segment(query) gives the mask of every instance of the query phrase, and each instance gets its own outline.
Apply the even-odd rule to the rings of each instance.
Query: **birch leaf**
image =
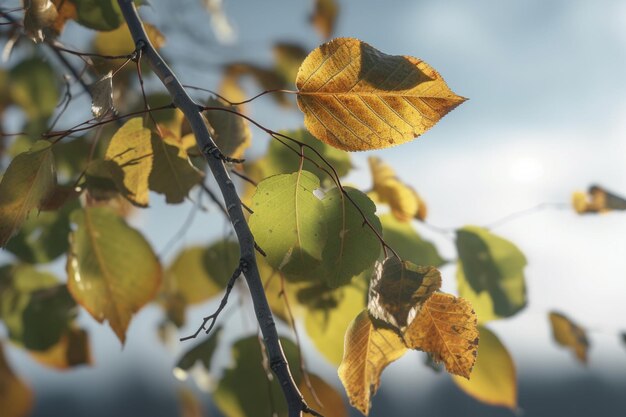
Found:
[[[72,221],[77,226],[70,239],[71,245],[67,263],[68,287],[73,297],[99,322],[107,321],[122,343],[124,343],[126,331],[133,314],[154,298],[161,282],[161,267],[157,258],[149,244],[139,232],[129,226],[111,210],[106,208],[87,208],[73,212]]]
[[[414,218],[421,220],[425,219],[427,210],[425,203],[413,188],[401,181],[396,175],[394,170],[389,166],[376,157],[369,157],[368,159],[373,180],[373,190],[376,194],[379,202],[388,204],[394,217],[399,221],[404,222],[408,222]]]
[[[444,264],[445,262],[437,250],[436,246],[429,241],[422,239],[410,223],[398,221],[392,214],[386,214],[379,217],[383,226],[383,236],[385,240],[400,256],[404,260],[409,261],[417,265],[428,265],[438,267]]]
[[[224,111],[216,110],[207,110],[204,114],[211,127],[215,142],[222,154],[229,157],[236,158],[242,158],[244,151],[250,146],[251,138],[251,133],[247,120],[235,114]],[[216,107],[234,111],[241,112],[238,106],[227,105],[215,98],[211,97],[207,102],[207,106],[212,107]]]
[[[92,363],[91,350],[87,331],[77,328],[70,328],[64,333],[56,344],[44,351],[31,351],[30,354],[37,362],[47,366],[62,370],[82,365],[89,365]]]
[[[415,318],[410,324],[404,334],[405,339],[409,348],[421,350],[430,353],[435,361],[442,361],[449,373],[469,378],[473,366],[476,358],[479,339],[476,314],[469,303],[462,298],[458,298],[452,295],[443,293],[435,293],[425,302]]]
[[[496,335],[487,328],[479,326],[480,339],[476,361],[469,380],[458,376],[452,376],[453,382],[466,393],[481,402],[495,406],[503,406],[515,411],[517,407],[517,381],[515,365],[509,352]]]
[[[267,254],[267,261],[271,266],[284,272],[297,274],[309,272],[319,265],[326,236],[326,226],[324,222],[324,205],[312,192],[320,186],[318,178],[310,172],[302,171],[291,174],[275,175],[259,183],[252,201],[252,210],[254,211],[249,220],[250,227],[258,243]]]
[[[32,40],[37,43],[43,42],[48,32],[54,25],[58,16],[58,12],[56,6],[49,0],[31,0],[25,4],[30,4],[25,11],[24,20],[24,27],[27,33]]]
[[[0,342],[0,407],[3,417],[24,417],[29,416],[34,404],[33,394],[30,388],[21,380],[16,376],[10,367],[4,354],[4,347]]]
[[[386,55],[365,43],[353,38],[337,38],[319,47],[309,54],[300,67],[296,81],[298,92],[298,104],[305,116],[305,126],[317,138],[333,146],[350,151],[359,151],[385,148],[410,141],[432,127],[438,120],[465,100],[452,92],[437,72],[426,63],[414,57]]]
[[[17,155],[12,161],[0,181],[0,247],[4,247],[12,236],[17,232],[32,210],[40,208],[53,190],[56,184],[56,176],[51,144],[45,141],[37,141],[29,151]]]
[[[114,112],[113,97],[112,71],[108,71],[110,72],[104,76],[99,80],[89,86],[92,97],[92,103],[91,110],[93,115],[96,119],[100,119],[111,112]]]
[[[149,179],[153,163],[153,153],[150,130],[143,127],[142,118],[133,118],[125,123],[113,136],[106,151],[105,159],[114,162],[118,169],[113,170],[112,176],[121,193],[136,206],[147,207],[149,199]]]
[[[572,204],[575,210],[578,214],[595,213],[602,213],[614,210],[626,210],[626,199],[613,193],[598,185],[593,185],[589,187],[587,194],[580,192],[575,192],[572,197]]]
[[[311,391],[304,378],[301,381],[298,387],[308,405],[313,408],[322,410],[324,417],[349,417],[348,411],[340,393],[331,385],[318,376],[309,372],[308,376],[315,395]],[[316,398],[317,398],[323,407],[318,406]]]
[[[371,405],[371,398],[376,392],[379,386],[381,373],[387,365],[403,356],[407,349],[400,336],[393,331],[388,329],[375,327],[366,309],[353,320],[345,335],[345,346],[343,359],[338,369],[339,378],[344,386],[351,404],[365,415],[369,413]]]
[[[419,309],[432,293],[441,287],[441,273],[433,266],[418,266],[406,261],[401,261],[394,256],[390,256],[378,265],[372,278],[370,286],[368,309],[373,317],[384,321],[398,328],[403,328],[410,322],[415,313],[415,309]]]
[[[334,31],[337,18],[339,11],[339,6],[336,0],[315,0],[314,10],[310,17],[311,23],[323,38],[330,38]]]
[[[586,364],[587,360],[588,350],[590,346],[590,343],[585,330],[566,316],[557,312],[550,312],[549,317],[551,324],[553,336],[556,342],[562,346],[570,349],[581,363]]]

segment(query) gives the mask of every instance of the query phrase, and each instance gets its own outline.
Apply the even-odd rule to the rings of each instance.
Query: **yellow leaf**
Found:
[[[150,130],[143,127],[142,118],[133,118],[124,124],[115,134],[112,138],[106,151],[105,159],[113,161],[120,169],[113,172],[113,178],[123,195],[136,205],[146,208],[149,200],[149,177],[152,169],[153,159],[153,153]]]
[[[3,417],[25,417],[29,415],[33,405],[33,394],[29,387],[14,374],[5,357],[2,344],[0,344],[0,409]]]
[[[466,300],[444,293],[435,293],[425,302],[415,318],[410,324],[405,332],[404,337],[408,347],[414,349],[418,349],[430,353],[435,361],[443,361],[447,372],[469,378],[473,366],[476,359],[477,349],[479,341],[479,333],[477,327],[477,317],[471,306]]]
[[[125,334],[133,314],[154,298],[161,282],[161,266],[150,245],[140,233],[129,226],[109,208],[86,208],[72,213],[71,218],[76,227],[70,238],[71,244],[67,262],[68,287],[74,299],[78,302],[99,322],[106,320],[123,344],[125,340]]]
[[[437,72],[426,63],[414,57],[386,55],[365,43],[353,38],[337,38],[319,47],[309,54],[300,67],[296,81],[298,92],[298,104],[305,116],[305,127],[316,137],[326,143],[344,150],[357,151],[386,148],[410,141],[432,127],[438,120],[465,100],[451,91]]]
[[[413,188],[405,184],[397,178],[395,172],[392,168],[377,157],[369,157],[368,159],[373,180],[373,190],[376,194],[379,202],[388,204],[393,215],[401,222],[407,222],[414,218],[424,220],[426,216],[426,206],[424,202]]]
[[[571,349],[581,363],[586,364],[587,362],[587,356],[590,345],[589,339],[587,337],[585,329],[581,327],[564,315],[556,312],[550,312],[549,314],[554,340],[560,345]]]
[[[165,278],[164,289],[168,296],[175,295],[180,296],[184,300],[185,304],[197,304],[205,301],[221,293],[223,286],[218,284],[216,280],[211,278],[205,266],[207,255],[207,248],[195,246],[186,248],[181,251],[166,271]]]
[[[371,406],[371,397],[378,389],[380,382],[380,375],[387,365],[403,356],[407,349],[400,336],[392,330],[381,328],[376,328],[368,313],[365,309],[355,318],[346,332],[344,354],[343,359],[338,369],[339,377],[345,388],[351,404],[365,415],[367,415]]]
[[[334,31],[336,21],[339,10],[339,6],[336,0],[315,0],[314,10],[310,17],[311,23],[323,38],[330,38],[330,37]]]
[[[477,359],[469,380],[458,376],[452,376],[453,381],[467,394],[480,401],[490,405],[507,407],[513,410],[517,410],[517,381],[515,365],[510,354],[495,334],[483,326],[479,327],[480,339]]]
[[[299,389],[303,396],[308,406],[322,413],[324,417],[348,417],[348,412],[341,396],[337,390],[332,386],[315,374],[308,374],[311,387],[313,388],[314,394],[310,390],[304,377],[299,384]],[[319,406],[317,399],[322,404]]]
[[[90,365],[92,362],[90,345],[87,332],[83,329],[71,328],[63,334],[59,342],[54,345],[50,348],[44,351],[30,351],[31,356],[36,360],[44,365],[63,370],[80,365]]]
[[[188,388],[184,387],[178,390],[178,395],[180,410],[180,417],[201,417],[204,415],[203,408],[201,403],[196,396],[193,391]]]
[[[53,25],[53,28],[56,34],[61,34],[67,20],[77,19],[77,14],[76,7],[71,1],[65,0],[53,0],[58,12],[58,15]]]
[[[611,192],[598,185],[593,185],[589,187],[587,194],[580,192],[574,192],[572,196],[572,205],[574,209],[578,214],[593,213],[602,213],[614,210],[626,210],[626,199]]]
[[[114,55],[114,56],[131,54],[135,49],[135,44],[128,28],[127,24],[123,24],[116,29],[109,31],[98,31],[94,37],[93,46],[97,53],[103,55]],[[151,42],[157,49],[162,47],[165,43],[165,37],[157,28],[144,22],[144,26]]]

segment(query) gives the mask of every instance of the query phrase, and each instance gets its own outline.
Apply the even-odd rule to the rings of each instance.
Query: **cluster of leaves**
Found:
[[[356,39],[338,37],[309,52],[298,44],[278,43],[274,48],[276,63],[272,69],[238,61],[226,66],[219,96],[204,99],[204,116],[222,156],[241,159],[252,140],[250,121],[272,137],[262,158],[230,165],[232,171],[246,180],[240,183],[241,200],[250,210],[248,223],[263,254],[256,257],[272,313],[292,327],[300,320],[317,349],[337,368],[351,404],[367,415],[383,369],[410,350],[426,351],[435,368],[440,361],[462,390],[488,404],[517,408],[516,372],[512,356],[486,323],[518,314],[526,306],[525,257],[514,244],[482,227],[468,225],[455,231],[458,296],[439,292],[442,278],[437,268],[445,264],[435,245],[421,237],[416,226],[428,217],[425,200],[378,157],[369,157],[372,189],[362,191],[341,183],[353,167],[348,151],[380,149],[405,143],[420,135],[466,99],[454,94],[435,70],[418,58],[387,55]],[[1,162],[10,161],[0,181],[0,246],[15,256],[13,262],[0,267],[0,315],[12,344],[25,348],[36,361],[61,369],[92,363],[88,334],[75,323],[80,306],[99,322],[107,322],[123,344],[133,315],[149,302],[157,302],[165,311],[161,330],[185,325],[186,308],[220,297],[239,261],[239,243],[226,238],[204,246],[185,247],[165,266],[142,233],[126,221],[136,210],[147,209],[156,192],[169,204],[184,203],[194,189],[214,195],[205,182],[205,164],[181,112],[173,108],[167,95],[144,93],[140,67],[131,37],[115,0],[31,0],[10,36],[26,35],[56,53],[78,55],[88,63],[93,119],[61,132],[53,129],[72,99],[70,86],[63,96],[58,70],[37,47],[7,71],[0,70],[0,111],[18,107],[23,113],[22,133],[0,150]],[[284,415],[287,409],[277,380],[268,377],[262,345],[255,334],[232,344],[235,366],[227,369],[212,390],[217,407],[227,416]],[[293,107],[288,94],[296,94],[298,107],[304,113],[304,128],[278,132],[263,127],[246,117],[241,79],[251,75],[264,90],[272,90],[279,103]],[[323,379],[307,371],[297,343],[283,338],[282,344],[296,382],[309,404],[323,403],[326,416],[347,416],[340,394]],[[0,397],[0,408],[10,417],[27,415],[33,394],[12,372],[0,350]],[[181,379],[198,369],[213,372],[212,357],[220,341],[220,329],[182,355],[173,372]],[[559,313],[549,315],[557,342],[570,347],[584,361],[589,343],[584,330]],[[595,185],[588,196],[574,195],[574,209],[583,214],[625,208],[624,200]],[[69,50],[56,40],[69,20],[96,31],[90,55]],[[311,21],[326,38],[331,35],[338,9],[334,0],[318,0]],[[45,266],[64,256],[67,279],[56,278]],[[159,47],[166,39],[156,28],[147,25],[152,42]],[[128,92],[134,85],[143,91],[139,99]],[[188,393],[183,395],[183,404],[194,407]],[[288,91],[294,79],[297,91]]]

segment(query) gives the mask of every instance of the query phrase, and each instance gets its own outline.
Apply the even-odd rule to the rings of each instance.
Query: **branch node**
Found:
[[[246,160],[242,159],[232,158],[225,155],[220,151],[218,147],[213,144],[208,144],[203,147],[202,152],[205,156],[209,157],[209,156],[228,163],[233,163],[237,164],[242,163]]]

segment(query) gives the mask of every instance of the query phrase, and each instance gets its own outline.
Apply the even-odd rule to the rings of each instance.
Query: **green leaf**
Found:
[[[460,296],[470,301],[476,312],[480,323],[484,323],[491,320],[512,316],[524,308],[527,302],[525,280],[523,271],[526,264],[526,259],[522,252],[511,242],[493,234],[485,229],[474,226],[467,226],[457,231],[456,245],[459,256],[459,261],[457,272],[458,291]]]
[[[77,13],[77,22],[82,25],[94,30],[103,31],[109,31],[115,29],[121,25],[124,21],[123,17],[116,0],[70,0],[75,4]]]
[[[226,370],[214,394],[213,398],[220,411],[227,417],[265,417],[273,415],[287,417],[287,407],[282,390],[278,381],[275,377],[270,380],[263,367],[263,357],[261,353],[260,339],[255,335],[237,341],[232,348],[232,353],[235,366]],[[299,368],[294,365],[298,363],[298,350],[295,344],[287,339],[281,338],[281,343],[287,360],[291,367],[291,372],[297,385],[302,378]]]
[[[49,142],[43,141],[37,141],[29,151],[18,155],[12,161],[0,182],[0,247],[4,247],[8,241],[18,230],[31,211],[40,207],[53,189],[56,183],[56,177],[53,157]]]
[[[59,90],[57,80],[57,75],[48,62],[44,61],[39,58],[30,58],[21,62],[12,68],[9,75],[9,93],[12,100],[23,109],[29,119],[33,121],[36,119],[46,119],[51,116],[55,109],[59,100]]]
[[[259,183],[252,200],[252,208],[255,213],[250,216],[249,224],[257,242],[266,253],[268,263],[273,267],[297,276],[309,273],[319,265],[326,236],[326,226],[324,220],[324,205],[312,192],[319,187],[319,179],[311,172],[303,171],[290,174],[276,175]]]
[[[153,163],[153,153],[150,130],[143,127],[143,119],[138,117],[128,120],[113,136],[106,151],[105,159],[115,162],[115,168],[112,173],[112,177],[121,193],[132,203],[141,207],[147,207],[149,199],[149,186],[148,182]]]
[[[408,261],[401,261],[394,256],[389,256],[382,264],[378,265],[370,285],[368,308],[372,316],[399,328],[405,327],[412,319],[416,311],[432,293],[441,287],[441,274],[434,266],[418,266]]]
[[[177,204],[183,202],[190,190],[202,180],[203,175],[190,162],[186,151],[173,143],[153,136],[152,139],[152,146],[154,153],[154,157],[153,168],[149,177],[149,185],[151,190],[165,195],[167,204]]]
[[[126,330],[133,314],[155,297],[161,281],[161,267],[157,258],[149,244],[139,232],[129,226],[109,208],[100,207],[74,211],[71,218],[76,227],[70,238],[71,245],[67,266],[69,290],[75,299],[99,322],[107,321],[122,343],[124,343]]]
[[[6,249],[18,257],[22,261],[33,264],[38,263],[47,263],[53,261],[63,254],[67,252],[69,246],[68,237],[70,230],[70,222],[69,217],[71,212],[79,206],[77,199],[62,206],[59,210],[51,211],[41,211],[37,217],[32,216],[25,221],[20,230],[8,243]]]
[[[509,352],[496,335],[487,328],[479,326],[479,342],[477,358],[469,380],[459,376],[452,376],[453,381],[466,393],[479,401],[490,405],[507,407],[515,411],[517,407],[517,381],[515,365]]]
[[[239,243],[229,240],[223,240],[215,243],[210,246],[205,253],[204,262],[205,268],[213,282],[217,283],[220,288],[225,288],[239,262],[240,254]]]
[[[377,236],[363,221],[361,214],[354,204],[336,188],[329,191],[324,197],[323,202],[327,226],[327,240],[322,255],[323,278],[330,287],[337,287],[349,283],[352,277],[371,267],[378,258],[381,250],[381,246]],[[375,214],[376,206],[365,194],[353,188],[348,187],[344,188],[348,195],[359,208],[378,233],[382,232],[381,224]]]
[[[58,279],[52,274],[38,271],[34,267],[23,264],[16,266],[5,266],[0,269],[0,316],[7,328],[10,339],[16,343],[24,345],[24,338],[26,331],[25,310],[30,307],[32,313],[36,301],[32,303],[33,295],[40,291],[51,290],[59,285]],[[30,334],[37,329],[40,329],[39,324],[30,320],[28,325],[33,326],[34,324],[35,329],[27,329]]]
[[[383,226],[383,236],[385,240],[399,255],[403,259],[411,262],[417,265],[429,265],[438,267],[446,263],[439,254],[435,246],[430,242],[422,239],[412,226],[411,223],[400,222],[392,214],[386,214],[379,217]]]
[[[65,284],[61,284],[50,288],[38,290],[31,293],[29,301],[22,314],[23,326],[22,342],[26,348],[30,350],[43,351],[48,349],[60,341],[61,338],[69,328],[70,324],[77,314],[76,304],[70,295]]]
[[[178,361],[174,370],[174,374],[177,378],[182,380],[186,379],[187,371],[193,367],[197,363],[201,363],[204,368],[208,371],[211,367],[211,361],[218,344],[223,328],[219,325],[217,328],[213,329],[210,336],[190,349],[188,349]]]
[[[242,158],[244,152],[250,145],[251,137],[251,133],[246,119],[233,113],[219,110],[207,110],[204,114],[211,127],[215,143],[223,155],[234,158]],[[216,98],[210,97],[207,102],[207,106],[222,108],[233,111],[242,112],[239,107],[225,104]]]
[[[282,139],[291,149],[277,140],[271,139],[266,156],[263,160],[267,161],[263,166],[263,175],[267,177],[278,174],[292,173],[298,170],[300,165],[300,158],[298,154],[300,151],[298,144],[292,142],[286,139]],[[349,154],[346,152],[328,145],[316,139],[306,129],[302,128],[297,130],[279,132],[309,146],[319,153],[324,159],[334,167],[340,177],[346,176],[352,167]],[[305,159],[303,163],[303,170],[311,172],[321,179],[324,184],[333,184],[331,177],[323,170],[318,167],[320,167],[332,174],[332,169],[313,151],[309,148],[305,147],[303,150],[305,156],[311,160]]]
[[[305,326],[307,333],[320,353],[331,363],[338,366],[343,359],[344,336],[348,327],[354,318],[366,307],[366,290],[355,285],[348,285],[332,291],[318,287],[315,293],[309,292],[305,300],[301,291],[298,297],[301,303],[306,300],[308,307],[305,312]]]

